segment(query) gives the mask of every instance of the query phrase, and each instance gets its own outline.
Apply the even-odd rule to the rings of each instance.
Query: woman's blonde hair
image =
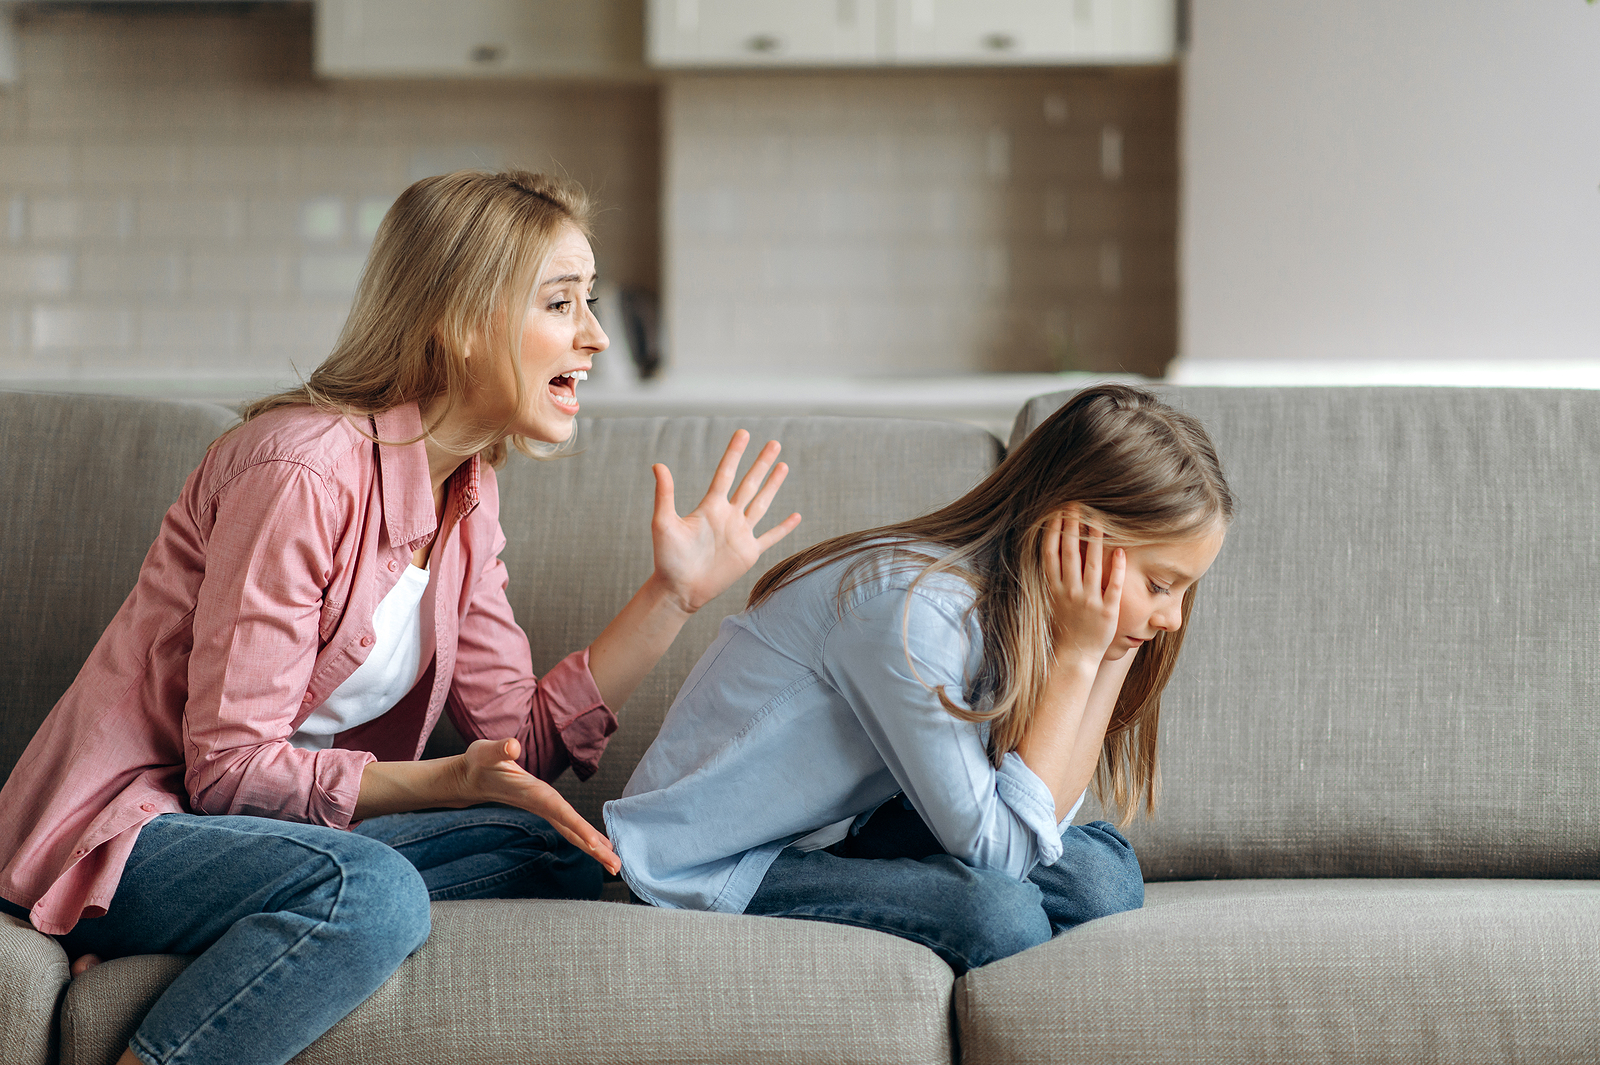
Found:
[[[347,415],[368,416],[412,402],[444,398],[423,432],[432,432],[465,397],[472,378],[465,355],[470,342],[505,341],[505,351],[492,354],[509,358],[516,385],[514,411],[520,410],[528,392],[519,361],[520,323],[558,240],[570,226],[589,238],[593,207],[585,191],[572,181],[510,168],[499,172],[464,170],[419,180],[402,192],[380,224],[345,325],[331,353],[298,388],[257,400],[242,408],[243,421],[284,405],[308,404]],[[466,447],[496,466],[506,458],[507,423],[486,426]],[[522,452],[541,458],[552,450],[513,433],[510,438]]]
[[[1234,505],[1213,446],[1197,420],[1165,404],[1148,391],[1121,385],[1086,388],[1031,433],[984,481],[954,503],[923,517],[831,539],[785,559],[758,580],[748,602],[754,608],[789,583],[833,561],[854,558],[841,583],[839,602],[863,575],[873,553],[895,544],[899,560],[919,568],[918,582],[942,571],[960,576],[976,591],[975,608],[984,643],[980,674],[968,680],[964,707],[936,689],[942,705],[961,720],[989,722],[989,755],[995,766],[1021,743],[1037,710],[1051,667],[1052,602],[1041,554],[1049,523],[1069,502],[1080,505],[1085,521],[1104,529],[1108,545],[1129,546],[1195,538],[1231,521]],[[1139,649],[1111,716],[1094,782],[1097,796],[1121,810],[1121,824],[1130,821],[1140,808],[1153,813],[1159,786],[1157,739],[1161,697],[1181,647],[1198,585],[1190,585],[1181,604],[1182,625],[1176,632],[1162,632]],[[918,543],[946,549],[938,555],[917,551]]]

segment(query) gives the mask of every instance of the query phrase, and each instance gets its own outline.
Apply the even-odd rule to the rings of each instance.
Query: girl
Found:
[[[581,778],[594,772],[621,705],[692,614],[799,523],[796,514],[759,538],[752,533],[786,475],[770,442],[735,490],[732,479],[747,436],[736,433],[699,508],[678,518],[669,471],[655,466],[654,574],[595,641],[535,680],[527,641],[508,608],[494,467],[515,446],[548,452],[574,431],[577,383],[608,342],[589,309],[595,277],[586,197],[576,186],[526,172],[461,172],[416,182],[393,204],[378,233],[347,324],[333,352],[301,388],[250,404],[240,425],[214,444],[168,513],[132,591],[75,681],[44,722],[0,794],[0,907],[61,939],[79,972],[97,957],[151,952],[199,954],[147,1014],[120,1063],[285,1062],[371,993],[429,934],[429,899],[598,895],[602,868],[618,868],[610,844],[548,785],[570,764]],[[459,757],[417,761],[442,711],[472,743]]]
[[[1159,697],[1173,669],[1198,580],[1219,552],[1234,507],[1212,446],[1198,423],[1138,389],[1110,384],[1083,391],[1036,430],[978,488],[929,516],[833,539],[783,561],[757,583],[745,612],[730,618],[688,679],[620,799],[605,806],[606,823],[633,892],[655,905],[805,918],[879,929],[928,945],[959,972],[1016,953],[1086,920],[1143,904],[1141,872],[1126,840],[1110,824],[1069,825],[1090,781],[1129,818],[1140,804],[1154,810]]]

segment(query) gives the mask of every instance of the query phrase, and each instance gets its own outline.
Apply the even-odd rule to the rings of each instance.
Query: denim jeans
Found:
[[[151,1065],[247,1065],[286,1062],[377,989],[430,934],[429,900],[505,897],[599,897],[602,869],[541,819],[520,809],[487,807],[401,814],[367,820],[352,831],[246,816],[161,815],[142,828],[106,915],[82,921],[59,940],[72,958],[89,952],[105,958],[144,953],[195,954],[197,958],[154,1004],[129,1044],[136,1056]]]
[[[1027,949],[1089,920],[1143,906],[1143,878],[1130,844],[1111,824],[1101,821],[1066,828],[1062,833],[1063,857],[1054,865],[1038,868],[1025,880],[973,868],[944,852],[908,804],[893,798],[849,838],[825,850],[807,852],[785,849],[773,862],[744,913],[839,923],[882,931],[928,946],[959,974]]]

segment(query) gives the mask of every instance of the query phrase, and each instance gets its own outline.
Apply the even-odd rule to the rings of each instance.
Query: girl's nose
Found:
[[[1180,628],[1182,623],[1181,602],[1174,602],[1169,605],[1165,605],[1156,611],[1151,618],[1152,626],[1163,631],[1175,632]]]

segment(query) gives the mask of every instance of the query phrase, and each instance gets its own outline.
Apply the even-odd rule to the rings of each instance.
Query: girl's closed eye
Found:
[[[1148,580],[1147,583],[1150,589],[1153,594],[1166,594],[1170,591],[1169,587],[1162,586],[1153,580]]]

